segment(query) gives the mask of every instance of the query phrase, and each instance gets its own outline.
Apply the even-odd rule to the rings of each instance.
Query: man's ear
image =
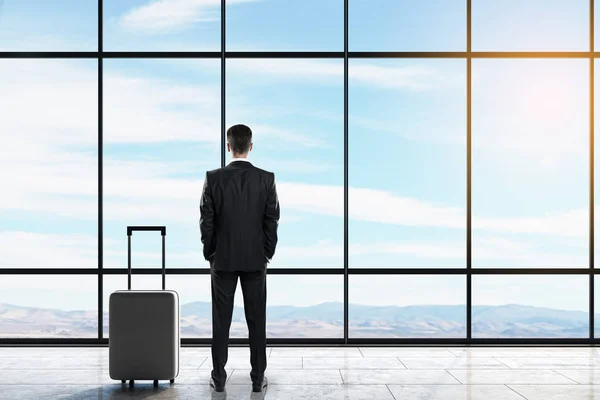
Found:
[[[252,151],[253,147],[253,143],[251,143],[249,147],[249,151]]]
[[[231,151],[230,146],[229,142],[228,144],[227,142],[227,151],[230,152]]]

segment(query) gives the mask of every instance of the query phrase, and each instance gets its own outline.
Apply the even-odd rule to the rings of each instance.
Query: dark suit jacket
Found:
[[[251,271],[264,270],[274,254],[278,238],[277,233],[280,210],[273,173],[257,168],[247,161],[234,161],[225,167],[207,172],[200,202],[200,227],[204,258],[210,262],[211,269],[222,271]]]

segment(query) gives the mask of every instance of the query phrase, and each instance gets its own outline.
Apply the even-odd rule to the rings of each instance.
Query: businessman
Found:
[[[266,365],[266,267],[274,255],[278,238],[277,233],[280,211],[274,174],[256,167],[249,162],[248,155],[253,146],[251,129],[244,125],[234,125],[227,130],[227,148],[233,157],[226,167],[213,170],[206,173],[200,204],[200,227],[204,258],[210,262],[212,295],[212,354],[213,368],[209,385],[217,392],[223,392],[227,376],[225,368],[227,362],[229,333],[234,305],[234,296],[238,279],[240,280],[243,294],[245,315],[249,332],[251,371],[250,375],[254,392],[261,392],[267,385],[267,379],[264,375]]]

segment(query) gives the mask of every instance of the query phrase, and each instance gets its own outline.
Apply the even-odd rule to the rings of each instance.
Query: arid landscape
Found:
[[[371,306],[351,304],[349,308],[351,337],[372,337],[381,338],[404,337],[429,337],[438,338],[465,337],[465,306],[410,306],[406,307],[388,306]],[[550,337],[586,337],[588,333],[588,313],[580,311],[569,311],[518,305],[473,306],[473,337],[531,337],[535,338]],[[26,307],[16,305],[0,304],[0,337],[97,337],[97,312],[88,310],[74,311]],[[268,307],[267,312],[268,321],[267,325],[268,337],[281,338],[301,337],[334,338],[343,336],[343,303],[323,303],[307,307],[281,306]],[[211,337],[211,305],[207,302],[194,302],[181,305],[181,337]],[[247,332],[243,309],[235,306],[230,337],[247,337]],[[108,313],[104,314],[104,333],[108,336]]]

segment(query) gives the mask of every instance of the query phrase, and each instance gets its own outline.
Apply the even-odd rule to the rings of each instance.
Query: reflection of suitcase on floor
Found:
[[[179,299],[176,291],[165,290],[165,245],[166,227],[128,227],[128,290],[116,291],[110,295],[109,304],[109,374],[112,379],[124,381],[130,380],[130,385],[134,385],[134,380],[153,380],[156,387],[159,380],[168,380],[173,383],[179,372],[180,333],[179,326]],[[131,233],[136,230],[151,231],[160,231],[162,236],[162,291],[131,290]]]

